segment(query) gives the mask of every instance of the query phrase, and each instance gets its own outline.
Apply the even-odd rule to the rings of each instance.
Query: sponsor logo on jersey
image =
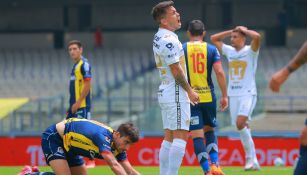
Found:
[[[172,43],[168,43],[167,45],[166,43],[166,47],[170,50],[173,50],[174,46]]]

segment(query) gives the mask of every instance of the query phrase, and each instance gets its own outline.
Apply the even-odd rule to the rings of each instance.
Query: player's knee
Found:
[[[205,126],[204,129],[204,131],[205,133],[210,131],[214,131],[214,127],[209,126]]]
[[[242,130],[246,125],[244,122],[238,121],[236,122],[236,126],[238,130]]]

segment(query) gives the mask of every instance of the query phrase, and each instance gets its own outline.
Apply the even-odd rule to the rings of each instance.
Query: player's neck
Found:
[[[191,36],[190,38],[190,42],[203,42],[203,37],[201,36]]]
[[[241,45],[233,48],[237,49],[236,50],[236,51],[240,51],[243,47],[244,48],[245,45]]]
[[[80,57],[75,60],[74,61],[75,64],[79,62],[81,59],[81,57]]]
[[[174,30],[172,27],[165,25],[161,24],[160,23],[159,28],[165,29],[170,31],[175,32],[175,28]]]

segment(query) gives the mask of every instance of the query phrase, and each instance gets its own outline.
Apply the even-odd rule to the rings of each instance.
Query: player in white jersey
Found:
[[[229,66],[228,94],[229,98],[230,113],[232,121],[232,124],[236,124],[237,130],[239,131],[242,144],[244,148],[246,160],[245,166],[245,170],[259,170],[260,168],[256,155],[255,148],[248,122],[251,118],[251,115],[256,104],[256,94],[257,96],[256,88],[255,77],[259,52],[261,36],[256,31],[250,30],[243,26],[237,26],[235,29],[222,32],[211,36],[211,41],[228,60]],[[245,45],[246,35],[252,38],[251,45]],[[231,45],[226,45],[223,41],[226,37],[230,37]]]
[[[164,139],[161,145],[159,155],[160,175],[177,175],[185,152],[186,144],[190,122],[190,104],[188,103],[196,104],[199,100],[198,94],[188,85],[183,48],[177,36],[174,32],[181,27],[180,16],[173,5],[173,1],[164,1],[153,7],[152,12],[153,18],[159,25],[159,31],[155,34],[153,42],[153,50],[157,68],[159,71],[161,82],[158,93],[158,98],[161,109],[164,133]]]

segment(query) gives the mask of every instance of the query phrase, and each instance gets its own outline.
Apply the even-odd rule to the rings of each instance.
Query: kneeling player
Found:
[[[81,156],[87,157],[91,159],[97,158],[105,160],[113,172],[118,175],[137,175],[141,174],[133,168],[127,159],[126,151],[135,143],[139,140],[139,130],[130,123],[125,123],[120,125],[117,131],[115,131],[111,128],[103,124],[96,121],[84,119],[72,118],[50,126],[42,135],[42,147],[47,163],[53,169],[54,173],[49,173],[34,172],[30,169],[27,173],[25,169],[24,172],[20,173],[22,175],[30,174],[31,175],[55,175],[86,175],[87,173],[85,164]]]

